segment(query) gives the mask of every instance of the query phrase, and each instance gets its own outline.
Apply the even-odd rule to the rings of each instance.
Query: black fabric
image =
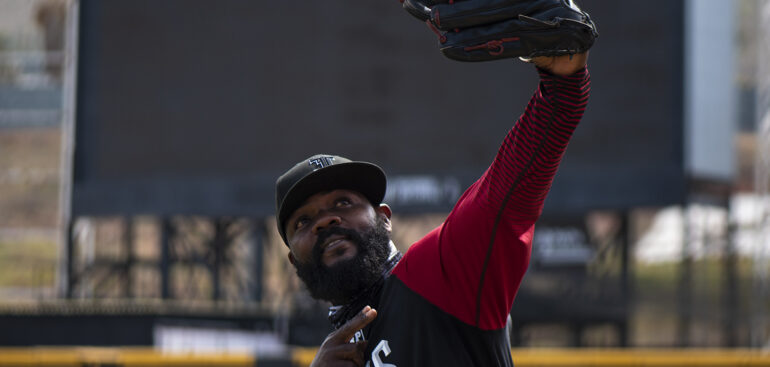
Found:
[[[482,330],[467,324],[444,312],[407,287],[394,275],[386,279],[381,291],[377,318],[363,330],[363,338],[368,341],[365,355],[371,366],[459,366],[468,367],[513,366],[507,328],[492,330]],[[374,363],[372,359],[376,359],[383,364]]]
[[[355,316],[367,305],[377,310],[378,314],[375,320],[354,337],[354,341],[368,340],[365,355],[369,366],[461,366],[466,367],[513,366],[510,348],[509,327],[495,330],[483,330],[465,323],[441,310],[410,289],[395,276],[390,273],[402,257],[400,253],[390,259],[382,278],[353,302],[338,309],[330,314],[329,318],[336,329]],[[377,364],[371,361],[377,358]]]
[[[398,253],[389,259],[384,268],[383,273],[379,280],[365,291],[360,293],[353,301],[341,307],[330,313],[329,319],[335,329],[339,328],[346,322],[351,319],[362,310],[365,306],[369,306],[375,309],[379,307],[379,298],[382,288],[385,283],[385,279],[389,277],[393,269],[402,257],[402,253]]]

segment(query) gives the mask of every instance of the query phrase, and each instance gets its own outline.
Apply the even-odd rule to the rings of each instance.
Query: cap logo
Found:
[[[329,166],[333,164],[334,157],[330,156],[324,156],[316,158],[315,158],[308,161],[308,164],[315,170],[323,168]]]

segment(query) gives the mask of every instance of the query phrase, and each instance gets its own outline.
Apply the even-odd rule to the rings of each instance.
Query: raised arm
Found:
[[[568,142],[585,109],[589,91],[589,76],[585,66],[586,54],[550,58],[536,58],[531,61],[538,67],[541,79],[539,86],[522,115],[505,138],[492,164],[477,182],[464,193],[445,222],[420,241],[414,244],[394,272],[406,285],[446,312],[469,324],[486,330],[502,328],[529,262],[534,224],[542,211],[543,203]]]
[[[526,108],[525,112],[519,119],[507,136],[487,173],[479,181],[479,188],[486,197],[481,199],[487,202],[489,209],[507,211],[508,217],[523,223],[534,222],[541,213],[545,198],[570,138],[584,112],[588,98],[589,87],[586,66],[587,53],[571,56],[549,57],[534,58],[531,62],[537,66],[541,79],[539,87]]]

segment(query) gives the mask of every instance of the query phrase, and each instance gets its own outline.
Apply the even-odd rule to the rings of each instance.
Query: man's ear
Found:
[[[293,253],[290,251],[288,254],[288,258],[291,264],[294,265],[295,263],[295,259]]]
[[[386,204],[385,205],[384,203],[379,205],[376,209],[378,215],[382,216],[386,225],[387,230],[390,232],[392,229],[391,223],[392,211],[390,207]]]

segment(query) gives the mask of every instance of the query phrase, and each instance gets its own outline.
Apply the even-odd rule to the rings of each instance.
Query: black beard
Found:
[[[378,218],[376,225],[364,232],[333,226],[320,232],[313,248],[311,261],[305,263],[295,262],[296,273],[305,284],[313,298],[328,301],[335,305],[341,305],[349,302],[358,294],[365,290],[377,281],[382,275],[384,267],[390,253],[390,233],[386,230],[384,219]],[[323,252],[322,244],[331,235],[342,235],[357,247],[357,252],[354,258],[340,261],[329,268],[322,261]]]

